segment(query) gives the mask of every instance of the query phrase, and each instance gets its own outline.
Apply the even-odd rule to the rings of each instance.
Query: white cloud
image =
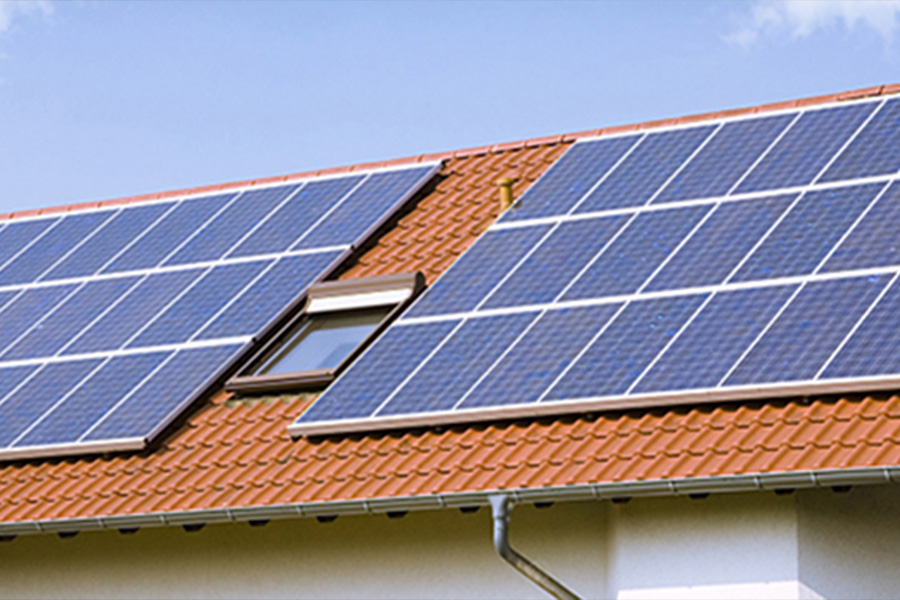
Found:
[[[53,14],[53,5],[47,0],[6,0],[0,2],[0,36],[7,32],[20,17],[39,16],[46,18]]]
[[[897,31],[900,18],[900,0],[756,0],[747,12],[740,16],[741,23],[730,33],[723,37],[726,41],[746,46],[753,44],[763,38],[782,38],[787,34],[792,40],[807,37],[818,31],[840,28],[848,30],[867,29],[874,32],[889,44]]]

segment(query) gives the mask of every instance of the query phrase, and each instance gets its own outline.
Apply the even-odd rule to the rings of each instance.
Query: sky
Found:
[[[489,2],[66,2],[0,1],[0,212],[89,201],[470,147],[900,82],[900,1],[789,1]]]

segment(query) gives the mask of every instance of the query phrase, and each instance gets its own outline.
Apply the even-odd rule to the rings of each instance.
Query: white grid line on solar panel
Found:
[[[669,289],[645,292],[640,294],[627,294],[523,305],[451,313],[406,318],[396,321],[393,326],[400,327],[455,320],[484,318],[546,310],[557,310],[613,304],[632,301],[671,298],[690,295],[735,291],[828,281],[849,278],[890,275],[900,272],[900,264],[888,266],[782,277],[711,285]]]
[[[97,359],[108,357],[132,356],[157,352],[161,352],[196,349],[247,343],[253,340],[253,335],[244,335],[182,342],[130,348],[120,348],[115,350],[88,352],[76,354],[61,355],[16,359],[0,361],[0,368],[12,368],[16,367],[63,363]]]
[[[161,266],[110,273],[102,273],[56,280],[33,282],[0,286],[0,292],[25,290],[116,279],[138,276],[143,276],[217,267],[279,259],[307,255],[329,253],[339,251],[344,252],[352,249],[352,245],[325,246],[307,249],[289,250],[281,252],[219,259],[208,261]]]
[[[309,183],[408,170],[431,166],[435,170],[442,165],[442,161],[427,161],[371,168],[319,175],[288,176],[283,180],[230,186],[226,184],[218,189],[209,189],[196,191],[186,190],[167,197],[142,199],[127,203],[81,207],[71,210],[16,216],[15,212],[11,218],[3,220],[4,224],[9,224],[39,220],[47,220],[74,215],[88,214],[121,208],[128,209],[187,200],[281,187],[303,183]],[[53,207],[44,210],[54,211]],[[99,204],[105,201],[98,201]]]
[[[814,379],[822,379],[825,372],[834,360],[860,327],[879,304],[884,297],[897,282],[899,273],[896,273],[891,279],[887,285],[883,288],[857,321],[843,338],[822,366],[817,372]]]
[[[715,196],[650,205],[642,205],[588,212],[577,214],[565,214],[504,223],[496,222],[486,230],[491,232],[578,221],[637,213],[651,213],[657,211],[722,203],[738,202],[770,197],[774,195],[784,195],[833,190],[865,184],[890,182],[900,179],[900,172],[890,174],[797,186],[736,194],[729,196]]]

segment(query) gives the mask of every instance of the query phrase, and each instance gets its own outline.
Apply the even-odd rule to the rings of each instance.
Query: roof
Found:
[[[28,461],[0,466],[0,534],[119,524],[138,515],[144,524],[212,519],[212,510],[233,518],[239,514],[253,515],[272,507],[289,507],[294,515],[308,507],[333,514],[348,503],[363,501],[365,506],[413,506],[417,499],[432,507],[478,501],[478,493],[502,489],[530,492],[592,489],[591,495],[629,495],[642,481],[650,492],[708,489],[684,483],[747,476],[756,488],[889,480],[900,463],[900,395],[782,399],[774,401],[644,410],[311,440],[291,440],[286,428],[312,400],[307,394],[236,399],[221,391],[191,415],[154,450],[138,454]],[[516,196],[521,195],[576,139],[740,113],[750,113],[900,92],[900,84],[720,113],[621,127],[329,170],[338,172],[443,159],[439,183],[368,246],[339,276],[343,279],[421,270],[432,283],[498,216],[494,182],[501,177],[518,177]],[[321,171],[189,190],[195,192],[290,180],[325,173]],[[186,194],[181,190],[98,203],[108,205]],[[4,215],[2,219],[99,205],[93,203]],[[844,479],[821,476],[844,472]]]

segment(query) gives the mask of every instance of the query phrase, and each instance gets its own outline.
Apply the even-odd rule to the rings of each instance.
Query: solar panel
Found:
[[[896,283],[900,269],[900,248],[894,231],[900,212],[900,97],[857,101],[626,133],[576,142],[470,249],[288,429],[295,435],[313,435],[677,403],[894,388],[900,387],[900,292]]]
[[[259,186],[213,195],[190,195],[182,198],[69,213],[65,215],[16,219],[0,227],[0,458],[22,458],[144,448],[247,349],[256,336],[301,297],[308,286],[326,277],[347,254],[410,198],[438,171],[435,163]]]

